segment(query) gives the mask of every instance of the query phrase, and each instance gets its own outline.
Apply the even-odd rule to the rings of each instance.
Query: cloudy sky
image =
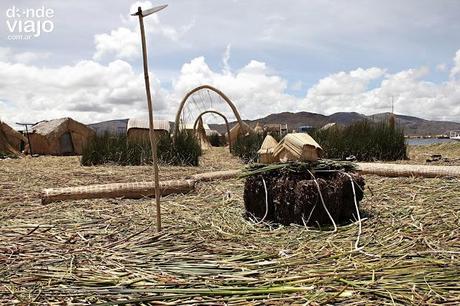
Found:
[[[237,0],[173,0],[164,11],[146,18],[151,83],[157,118],[172,120],[180,100],[187,91],[201,84],[211,84],[221,89],[234,101],[244,118],[252,119],[282,111],[307,111],[328,114],[340,111],[354,111],[367,114],[389,111],[393,97],[396,112],[431,119],[460,121],[460,0],[407,0],[403,1],[355,0],[350,1],[316,0],[303,1]],[[140,6],[147,8],[164,2],[93,1],[7,0],[0,3],[2,22],[0,29],[0,119],[12,123],[19,121],[35,121],[69,116],[86,123],[110,119],[145,116],[146,107],[138,26],[138,20],[128,14]],[[53,11],[49,17],[31,16],[33,10],[38,15],[42,6]],[[26,9],[30,16],[20,15]],[[32,33],[30,40],[23,38]]]

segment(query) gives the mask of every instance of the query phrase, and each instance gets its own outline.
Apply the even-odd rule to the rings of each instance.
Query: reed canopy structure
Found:
[[[231,101],[229,97],[220,90],[210,85],[201,85],[189,91],[181,101],[175,119],[174,138],[176,137],[180,129],[193,124],[196,129],[199,120],[203,120],[203,126],[205,126],[204,118],[205,114],[207,118],[210,115],[212,123],[219,123],[219,119],[223,119],[227,128],[228,143],[231,145],[235,142],[237,136],[251,130],[249,126],[242,121],[240,114],[235,104]],[[228,123],[230,120],[236,122],[236,125],[243,128],[238,128],[232,133]]]

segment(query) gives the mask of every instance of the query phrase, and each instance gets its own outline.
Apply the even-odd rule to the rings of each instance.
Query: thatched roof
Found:
[[[130,118],[128,121],[127,127],[127,131],[134,128],[139,129],[149,129],[149,119]],[[168,120],[154,120],[153,124],[154,126],[154,130],[164,130],[169,132],[170,130],[170,124]]]
[[[48,136],[55,132],[69,120],[73,120],[70,118],[65,118],[55,119],[47,121],[42,121],[32,126],[32,132],[43,136]]]
[[[273,154],[275,157],[283,151],[286,150],[296,159],[301,160],[307,151],[308,150],[314,150],[318,152],[318,156],[322,152],[322,148],[320,146],[311,136],[306,133],[290,133],[285,136],[274,149]]]
[[[262,126],[259,122],[257,122],[254,128],[254,131],[257,133],[263,133],[264,131],[263,127]]]
[[[48,154],[52,155],[71,154],[81,154],[84,146],[90,138],[96,134],[95,131],[84,124],[67,117],[65,118],[56,119],[40,122],[32,126],[29,136],[31,142],[26,150],[30,153],[30,147],[32,147],[32,153],[37,154]]]
[[[242,127],[241,128],[239,123],[237,123],[229,130],[230,135],[225,135],[228,137],[230,136],[230,140],[233,144],[235,142],[239,134],[243,134],[243,135],[247,134],[254,133],[254,131],[248,124],[243,121]]]
[[[8,139],[12,140],[17,139],[15,140],[25,141],[23,142],[27,141],[26,137],[19,132],[12,128],[7,124],[4,122],[0,121],[0,128],[1,130],[5,135]]]
[[[235,132],[235,131],[239,131],[240,127],[240,125],[241,124],[237,123],[230,129],[230,132],[231,134]],[[246,131],[253,131],[247,123],[243,121],[242,124],[243,122],[243,129]]]
[[[274,148],[278,145],[278,143],[271,135],[267,135],[264,140],[259,150],[258,149],[258,154],[268,154],[273,153]]]
[[[54,119],[47,121],[41,121],[31,127],[31,133],[32,133],[47,137],[52,137],[61,135],[64,132],[71,130],[85,130],[85,132],[90,134],[94,134],[94,131],[88,127],[84,124],[72,119],[73,118],[66,117],[64,118]]]

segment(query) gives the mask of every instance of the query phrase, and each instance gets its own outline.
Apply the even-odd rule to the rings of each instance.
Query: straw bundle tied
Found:
[[[278,143],[271,135],[267,135],[264,139],[264,140],[258,152],[260,154],[272,153],[274,149],[278,144]]]
[[[257,153],[259,154],[259,162],[261,163],[265,163],[267,164],[275,162],[276,160],[273,155],[274,148],[278,145],[278,143],[271,135],[267,135],[264,140],[260,148]]]
[[[44,189],[41,193],[41,198],[42,204],[47,204],[53,202],[67,200],[89,199],[102,198],[119,198],[119,197],[136,199],[146,197],[153,197],[155,194],[155,187],[153,182],[134,182],[130,183],[124,183],[102,184],[74,187],[54,188]],[[160,194],[163,196],[171,194],[184,194],[193,190],[197,182],[202,181],[209,181],[221,179],[235,178],[240,172],[240,170],[229,170],[225,171],[217,171],[193,175],[181,180],[169,180],[160,182]]]
[[[313,161],[319,159],[322,153],[322,149],[319,145],[311,136],[306,133],[292,133],[286,135],[274,149],[273,154],[275,158],[282,162],[290,161],[294,160],[305,161]]]
[[[155,193],[155,186],[154,182],[134,182],[132,183],[125,183],[103,184],[86,186],[48,189],[44,189],[41,195],[42,203],[45,204],[62,200],[71,200],[99,198],[115,198],[119,197],[130,198],[154,197]],[[187,193],[194,189],[195,180],[170,180],[160,182],[160,194],[163,196],[178,193]]]
[[[358,163],[358,171],[364,174],[373,174],[382,176],[393,177],[409,177],[413,176],[422,177],[432,178],[439,177],[460,177],[460,166],[442,166],[420,165],[387,164],[385,163]]]

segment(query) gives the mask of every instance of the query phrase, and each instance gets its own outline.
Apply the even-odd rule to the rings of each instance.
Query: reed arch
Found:
[[[208,90],[213,92],[222,98],[225,103],[229,106],[233,113],[240,127],[241,127],[240,132],[244,129],[243,123],[240,115],[235,105],[223,92],[216,88],[210,85],[202,85],[193,89],[186,94],[180,103],[179,108],[176,114],[174,131],[173,135],[175,139],[179,131],[180,125],[180,118],[186,104],[194,94],[199,92],[203,90]],[[203,111],[208,111],[207,109]],[[225,118],[225,119],[227,123],[227,119]],[[229,126],[226,127],[229,128]]]
[[[208,110],[201,113],[200,114],[196,119],[194,123],[193,128],[194,132],[196,131],[197,125],[200,119],[202,119],[203,115],[210,113],[212,113],[218,115],[224,119],[226,126],[228,138],[229,151],[232,152],[230,134],[230,130],[229,123],[226,117],[221,113],[217,111],[213,110]]]

